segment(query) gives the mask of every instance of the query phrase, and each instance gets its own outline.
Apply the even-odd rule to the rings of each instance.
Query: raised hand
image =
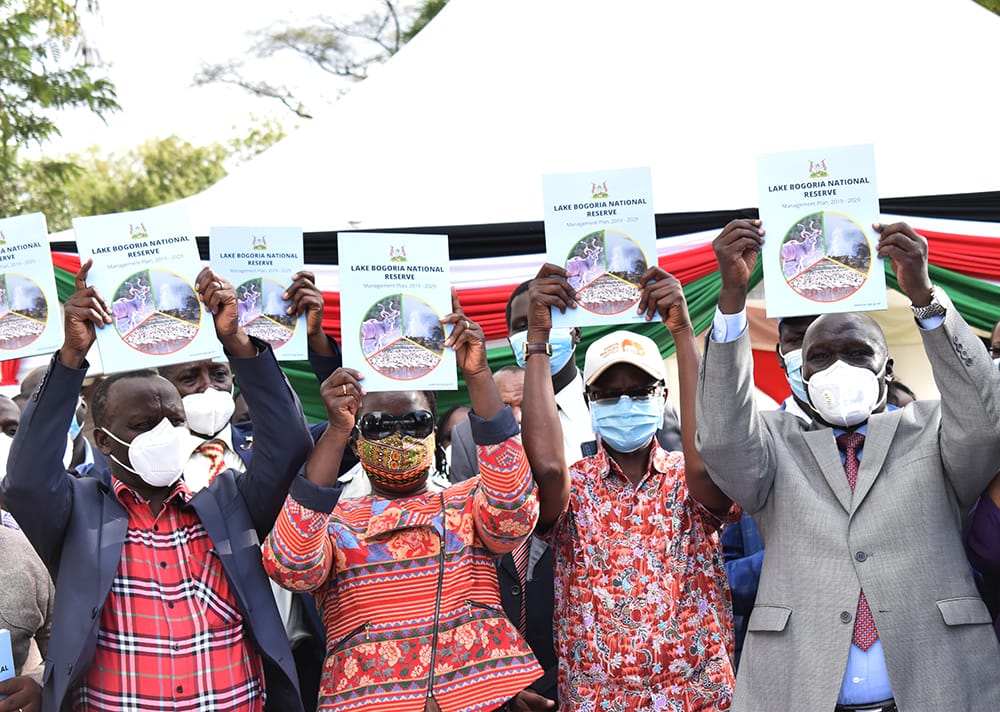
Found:
[[[209,267],[204,267],[195,280],[195,288],[205,307],[213,316],[216,333],[220,341],[234,357],[251,357],[256,355],[256,349],[239,323],[237,294],[234,286],[226,281]]]
[[[86,278],[93,263],[93,259],[88,259],[75,276],[76,291],[69,297],[64,306],[64,342],[59,354],[59,359],[63,364],[72,368],[81,367],[89,350],[96,338],[95,327],[102,328],[113,321],[112,312],[95,288],[86,285]]]
[[[459,301],[456,289],[452,286],[452,312],[441,319],[441,324],[452,324],[453,328],[444,346],[453,348],[456,355],[456,363],[468,380],[470,375],[484,372],[490,374],[487,358],[485,335],[480,325],[466,317]]]
[[[354,426],[357,412],[360,407],[365,391],[361,384],[363,376],[360,372],[353,369],[341,367],[334,371],[321,385],[320,393],[327,411],[329,428],[344,433],[350,433]]]
[[[322,292],[316,287],[314,274],[309,271],[301,271],[292,276],[292,282],[283,295],[283,299],[293,301],[286,313],[297,316],[306,315],[306,325],[309,347],[312,351],[325,356],[331,356],[335,355],[322,328],[324,301]]]
[[[638,314],[644,314],[647,321],[652,320],[657,314],[672,334],[692,330],[689,312],[682,286],[676,278],[657,266],[652,266],[643,274],[638,283],[642,291],[638,307]]]
[[[719,297],[719,307],[722,312],[730,314],[739,312],[744,308],[747,288],[751,274],[760,256],[764,233],[760,220],[738,219],[730,222],[713,242],[713,246],[720,269],[722,285]]]
[[[528,320],[529,340],[544,341],[548,338],[532,339],[536,335],[546,335],[551,329],[551,308],[558,308],[562,314],[569,308],[576,308],[576,291],[570,286],[565,269],[550,263],[544,263],[529,286],[529,307]]]
[[[920,307],[929,305],[932,299],[931,290],[932,285],[928,273],[928,247],[926,239],[914,231],[908,224],[900,222],[889,225],[874,223],[873,227],[880,235],[877,245],[877,257],[889,259],[901,289],[914,306]]]

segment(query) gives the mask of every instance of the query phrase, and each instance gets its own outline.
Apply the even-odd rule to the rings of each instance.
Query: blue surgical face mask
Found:
[[[573,336],[573,330],[569,328],[554,328],[550,330],[549,341],[552,351],[550,358],[550,371],[553,376],[563,369],[573,356],[575,346]],[[527,340],[527,331],[523,330],[510,335],[508,339],[518,365],[522,368],[526,367],[523,351],[523,346]]]
[[[781,354],[784,364],[784,368],[787,380],[793,394],[803,403],[809,403],[808,391],[802,379],[802,363],[803,357],[801,348],[790,351],[788,354]]]
[[[634,399],[628,396],[621,396],[615,403],[593,402],[589,404],[594,430],[606,444],[616,451],[623,453],[634,452],[648,443],[662,425],[665,402],[663,395]]]

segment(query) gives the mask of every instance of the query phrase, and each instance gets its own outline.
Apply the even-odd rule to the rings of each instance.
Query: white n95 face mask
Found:
[[[235,402],[231,393],[210,387],[205,392],[190,394],[183,397],[182,401],[185,411],[188,428],[194,433],[211,437],[215,435],[228,425],[235,410]]]
[[[106,429],[101,429],[117,442],[128,447],[130,466],[124,464],[113,455],[108,456],[125,469],[135,474],[152,487],[166,487],[172,485],[181,475],[190,455],[190,449],[184,447],[189,435],[188,429],[183,426],[173,426],[167,418],[163,418],[153,429],[138,435],[128,444]]]
[[[875,409],[881,405],[885,397],[881,392],[879,377],[885,370],[884,364],[878,375],[867,368],[853,366],[839,360],[827,368],[814,374],[810,379],[802,381],[807,385],[810,403],[815,411],[830,425],[842,427],[850,427],[866,421]]]

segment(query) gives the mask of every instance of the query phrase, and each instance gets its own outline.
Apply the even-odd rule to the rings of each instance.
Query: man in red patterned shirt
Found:
[[[188,437],[181,397],[170,383],[149,370],[112,375],[98,389],[92,401],[96,445],[110,462],[112,480],[70,477],[62,467],[61,452],[44,445],[65,433],[86,369],[85,357],[95,338],[95,327],[112,323],[110,310],[97,292],[85,284],[89,261],[76,276],[77,290],[65,304],[65,340],[24,413],[11,453],[1,493],[57,582],[58,590],[43,689],[43,710],[193,712],[205,710],[302,711],[291,653],[262,568],[259,541],[271,529],[290,483],[312,446],[300,407],[266,343],[252,339],[238,326],[235,290],[206,267],[197,278],[195,288],[214,318],[216,332],[245,388],[247,402],[261,424],[255,458],[245,474],[225,469],[207,488],[193,495],[180,477],[188,454],[180,445]]]
[[[734,682],[732,616],[718,530],[724,519],[736,521],[740,510],[710,481],[694,446],[694,411],[699,355],[680,282],[657,267],[648,268],[640,280],[639,311],[649,320],[659,316],[675,340],[680,384],[683,453],[663,451],[654,437],[662,422],[666,372],[660,352],[651,338],[623,330],[602,337],[588,348],[584,368],[586,396],[599,441],[596,453],[573,464],[565,461],[549,371],[550,308],[572,308],[575,296],[562,268],[549,264],[531,285],[522,427],[523,442],[539,489],[539,524],[555,554],[556,609],[555,616],[556,644],[559,660],[559,700],[561,709],[624,712],[632,710],[721,710],[730,707]]]

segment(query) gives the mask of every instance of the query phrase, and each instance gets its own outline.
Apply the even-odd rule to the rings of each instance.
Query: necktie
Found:
[[[226,446],[222,440],[214,439],[205,442],[198,446],[195,451],[209,459],[208,481],[209,485],[217,475],[226,469],[224,454]]]
[[[868,651],[879,637],[875,625],[864,591],[860,593],[856,614],[852,642],[863,651]],[[864,445],[865,436],[860,433],[852,432],[843,434],[837,437],[838,446],[845,452],[845,472],[852,491],[855,489],[860,465],[858,452]]]
[[[512,558],[517,572],[520,585],[520,617],[518,623],[518,628],[523,638],[526,634],[526,594],[527,574],[531,545],[531,535],[526,540],[519,545],[512,553]]]

